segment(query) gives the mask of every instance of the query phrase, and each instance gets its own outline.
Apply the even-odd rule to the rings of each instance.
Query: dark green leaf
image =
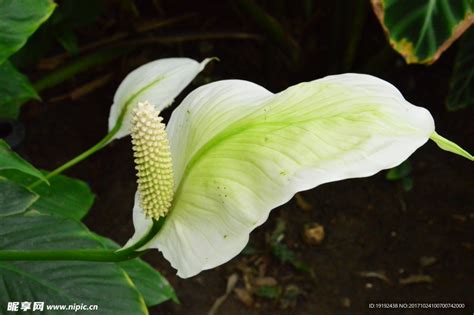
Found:
[[[272,251],[275,256],[276,257],[283,263],[291,262],[295,261],[295,253],[284,244],[282,243],[276,243],[272,245]]]
[[[153,306],[171,299],[178,304],[178,300],[172,287],[166,279],[156,270],[139,258],[118,263],[119,266],[128,274],[135,285],[144,298],[147,306]],[[111,240],[103,237],[97,236],[100,241],[102,242],[105,247],[113,249],[118,249],[121,247]]]
[[[5,178],[0,177],[0,216],[10,215],[24,212],[29,208],[34,201],[38,199],[38,195],[24,187],[21,186]]]
[[[12,62],[20,67],[26,67],[36,63],[55,47],[52,46],[58,38],[57,33],[63,30],[73,31],[93,23],[103,8],[103,1],[91,0],[64,0],[59,3],[58,7],[50,18],[34,33],[23,47],[12,57]],[[67,50],[74,44],[70,41],[67,43],[64,42],[64,38],[58,40],[63,44],[67,44],[63,47]],[[63,37],[60,33],[59,38]]]
[[[64,27],[56,31],[55,36],[56,34],[56,38],[62,46],[66,51],[73,55],[77,54],[79,50],[77,38],[72,30],[72,29]]]
[[[256,292],[256,296],[257,294],[258,296],[270,299],[275,299],[279,297],[281,293],[281,288],[277,286],[273,286],[265,285],[260,287],[259,287]]]
[[[91,24],[95,22],[97,17],[101,11],[103,9],[104,5],[102,1],[92,0],[83,0],[79,1],[75,0],[62,0],[58,8],[55,12],[48,23],[50,22],[54,25],[59,27],[66,26],[72,28],[82,27]]]
[[[405,177],[401,180],[401,184],[404,191],[411,191],[413,189],[414,183],[413,179],[410,177]]]
[[[290,263],[294,267],[299,270],[306,272],[313,276],[313,271],[309,265],[302,261],[297,258],[295,252],[288,247],[283,241],[284,235],[286,228],[286,222],[282,218],[278,218],[276,225],[270,236],[269,241],[272,253],[280,262],[285,263]]]
[[[138,259],[135,259],[130,261],[120,262],[119,266],[127,272],[139,291],[143,296],[147,306],[153,306],[171,299],[176,303],[179,303],[173,288],[163,276],[156,270],[142,260]]]
[[[291,58],[293,62],[297,62],[299,57],[299,51],[300,49],[297,42],[291,37],[290,33],[286,31],[277,19],[267,13],[256,1],[250,0],[240,0],[236,2],[249,18],[253,20],[260,29],[266,34],[268,38],[285,51],[286,54]]]
[[[39,99],[39,97],[35,90],[30,83],[27,77],[18,71],[9,61],[6,61],[0,65],[0,117],[5,118],[17,119],[22,104],[31,99]]]
[[[411,164],[409,160],[407,160],[402,163],[396,167],[389,170],[386,175],[386,179],[392,181],[399,180],[406,177],[411,174],[412,168]]]
[[[14,169],[24,173],[30,175],[47,182],[42,173],[31,165],[31,164],[24,160],[18,155],[10,149],[9,145],[2,139],[0,139],[0,170]]]
[[[43,183],[32,188],[40,197],[32,206],[32,208],[42,213],[55,214],[76,220],[81,220],[88,212],[94,202],[95,197],[87,184],[80,180],[61,175],[56,175],[49,180],[49,186]],[[17,172],[8,171],[3,173],[4,176],[19,184],[27,186],[36,181],[33,177]],[[43,174],[47,175],[47,171],[43,171]]]
[[[57,315],[59,311],[46,311],[46,304],[93,304],[98,305],[98,314],[148,314],[143,298],[121,268],[114,263],[85,262],[77,261],[27,261],[25,262],[0,262],[0,313],[5,315],[7,303],[11,301],[45,301],[45,310],[40,314],[52,314]],[[59,217],[44,215],[31,211],[24,214],[5,217],[0,220],[0,249],[16,250],[67,249],[99,249],[103,247],[89,231],[81,223]]]
[[[2,63],[25,44],[28,38],[52,13],[56,5],[52,0],[0,0],[0,64]]]
[[[387,33],[390,43],[395,50],[403,56],[408,63],[421,63],[430,64],[436,61],[440,56],[472,23],[472,0],[422,0],[414,1],[392,0],[371,0],[376,14]]]
[[[455,61],[453,72],[450,83],[450,87],[447,102],[447,106],[449,110],[456,110],[474,105],[474,28],[471,27],[463,36],[460,41],[460,46]]]

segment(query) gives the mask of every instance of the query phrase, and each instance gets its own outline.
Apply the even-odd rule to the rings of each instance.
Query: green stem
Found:
[[[34,250],[30,251],[22,250],[0,250],[0,261],[84,261],[107,262],[119,262],[133,259],[140,256],[146,252],[139,249],[152,239],[159,231],[164,224],[165,218],[156,221],[153,221],[153,225],[149,232],[145,236],[132,246],[120,251],[113,250],[89,249],[65,250]]]
[[[77,164],[88,157],[106,146],[113,138],[118,131],[121,124],[117,124],[106,136],[93,146],[79,155],[49,173],[45,177],[47,180],[59,174],[73,166]],[[26,187],[31,189],[37,186],[43,182],[43,180],[38,180]]]
[[[30,251],[10,250],[0,251],[0,261],[78,261],[86,261],[117,262],[135,258],[142,254],[141,252],[136,252],[128,256],[117,253],[112,250],[94,250],[40,250]]]

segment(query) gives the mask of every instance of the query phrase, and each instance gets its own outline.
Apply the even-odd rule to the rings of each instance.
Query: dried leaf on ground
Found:
[[[364,278],[373,278],[381,280],[388,284],[391,284],[391,282],[389,278],[386,275],[384,271],[360,271],[362,272],[358,272],[358,275]]]
[[[235,287],[238,281],[239,276],[235,273],[230,276],[229,277],[227,281],[226,291],[224,295],[223,295],[217,299],[216,300],[208,313],[208,315],[213,315],[217,314],[217,312],[222,304],[223,304],[228,297],[230,293]]]
[[[415,275],[411,275],[405,278],[399,279],[400,286],[401,285],[406,285],[422,283],[432,283],[434,280],[431,276],[422,274],[419,274]]]
[[[235,294],[238,300],[239,300],[245,305],[248,307],[252,307],[254,305],[254,301],[252,296],[250,292],[243,288],[235,288],[234,291]]]
[[[314,206],[305,200],[301,194],[297,193],[294,197],[297,205],[298,205],[298,207],[305,211],[310,211],[314,209]]]
[[[317,223],[313,222],[313,223],[306,224],[304,227],[303,236],[305,242],[311,245],[317,245],[321,244],[325,237],[325,231],[323,226]]]

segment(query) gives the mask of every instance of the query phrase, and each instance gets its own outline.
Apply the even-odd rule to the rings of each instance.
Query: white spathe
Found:
[[[247,244],[250,232],[266,220],[271,210],[291,199],[296,192],[313,188],[321,184],[344,179],[370,176],[382,170],[397,166],[428,140],[434,129],[433,118],[427,110],[408,103],[396,88],[387,82],[369,75],[355,74],[341,74],[293,86],[282,92],[274,94],[251,82],[236,80],[226,80],[205,85],[190,93],[172,114],[167,129],[170,141],[175,179],[174,197],[172,207],[160,232],[142,248],[157,248],[178,272],[179,277],[187,278],[224,263],[238,254]],[[132,245],[149,230],[152,221],[145,218],[136,198],[133,216],[136,232],[126,246]]]
[[[119,139],[129,134],[131,125],[131,115],[132,107],[140,102],[149,101],[159,112],[170,105],[178,94],[187,86],[212,58],[209,58],[200,63],[192,59],[186,58],[166,58],[150,62],[139,67],[127,75],[118,88],[114,96],[113,104],[110,111],[109,118],[109,131],[115,128],[116,124],[120,123],[120,128],[112,139]]]

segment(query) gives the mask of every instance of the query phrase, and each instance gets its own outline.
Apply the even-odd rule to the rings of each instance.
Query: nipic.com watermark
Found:
[[[98,311],[98,305],[92,304],[86,304],[82,303],[78,304],[77,303],[69,304],[46,304],[42,301],[12,301],[7,303],[7,312],[19,312],[36,311],[41,312],[45,310],[52,311],[72,311],[76,312],[81,311]]]

